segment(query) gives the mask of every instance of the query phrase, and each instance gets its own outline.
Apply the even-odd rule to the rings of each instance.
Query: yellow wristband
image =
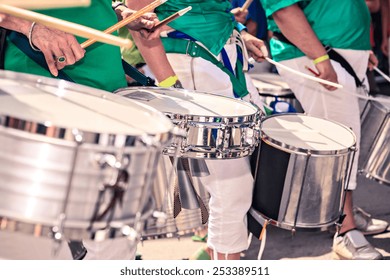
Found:
[[[160,87],[171,87],[175,84],[178,79],[179,78],[175,75],[176,76],[171,76],[166,79],[162,81],[157,85]]]
[[[313,60],[313,63],[316,64],[317,64],[324,61],[329,60],[329,55],[327,54],[324,55],[319,57]]]

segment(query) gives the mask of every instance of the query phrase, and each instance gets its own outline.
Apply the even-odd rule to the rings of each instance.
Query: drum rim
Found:
[[[84,135],[83,139],[83,143],[96,143],[93,141],[87,141],[84,139],[98,139],[102,137],[112,138],[113,137],[130,137],[142,139],[147,139],[155,138],[156,141],[162,140],[167,141],[172,138],[172,132],[174,128],[173,124],[168,120],[163,124],[167,126],[165,131],[149,132],[142,132],[139,128],[140,134],[129,134],[110,132],[100,132],[78,129],[77,125],[73,127],[67,127],[60,125],[54,125],[49,122],[51,121],[33,121],[0,112],[0,127],[8,128],[26,132],[26,133],[42,135],[46,137],[64,140],[71,140],[65,135],[74,135],[75,131],[77,135]],[[109,92],[79,84],[74,83],[67,81],[31,74],[22,73],[5,70],[0,70],[0,78],[17,80],[23,78],[25,81],[41,85],[54,86],[60,85],[63,89],[77,90],[81,93],[87,93],[92,96],[107,99],[108,95],[111,101],[127,102],[126,99],[115,95]],[[156,120],[160,114],[163,120],[166,116],[159,111],[150,106],[148,106],[139,102],[131,102],[131,104],[135,104],[148,110],[152,113],[156,115]],[[53,131],[50,136],[37,131],[39,129],[49,129]],[[8,124],[6,122],[11,119],[17,123],[17,127]],[[36,126],[36,130],[31,128]],[[126,124],[130,127],[130,124]]]
[[[351,147],[347,147],[343,149],[335,150],[320,150],[322,151],[301,148],[281,142],[269,136],[261,129],[261,141],[283,151],[288,153],[295,152],[307,155],[319,155],[317,156],[326,155],[324,156],[331,155],[342,155],[347,154],[356,148],[356,136],[351,129],[344,125],[340,123],[335,121],[322,118],[317,118],[331,122],[340,126],[347,130],[353,138],[353,144]],[[304,116],[312,118],[316,118],[318,117],[309,116],[303,113],[282,113],[284,114],[272,115],[268,116],[263,119],[262,123],[268,119],[280,116],[286,116],[291,115],[300,116]]]
[[[126,90],[140,90],[138,89],[146,90],[155,91],[153,92],[160,91],[177,91],[182,92],[186,94],[190,93],[197,94],[202,94],[214,97],[220,98],[242,104],[249,108],[253,109],[255,111],[250,114],[236,115],[214,116],[210,115],[188,114],[182,114],[174,112],[162,112],[165,114],[173,114],[177,116],[182,116],[180,117],[185,118],[190,116],[194,118],[224,118],[231,119],[250,116],[261,115],[262,111],[256,104],[232,97],[228,97],[226,96],[214,94],[208,92],[192,90],[185,89],[179,88],[175,88],[149,87],[130,87],[126,88],[118,89],[115,93],[133,100],[137,100],[126,96]]]

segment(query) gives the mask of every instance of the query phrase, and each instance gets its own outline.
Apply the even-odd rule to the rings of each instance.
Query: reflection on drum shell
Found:
[[[264,219],[281,228],[290,229],[323,230],[333,225],[339,217],[342,204],[342,192],[345,186],[354,146],[336,150],[311,150],[306,147],[294,147],[274,139],[267,134],[267,130],[262,130],[262,138],[258,154],[252,156],[257,156],[258,162],[252,207],[259,212]],[[291,115],[291,121],[295,122],[309,117],[305,116],[296,117],[292,114],[285,114],[286,121]],[[345,127],[346,135],[354,142],[354,134]],[[263,124],[267,122],[271,117],[264,119]]]

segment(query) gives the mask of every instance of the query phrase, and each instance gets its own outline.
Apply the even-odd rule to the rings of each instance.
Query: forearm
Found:
[[[175,74],[168,60],[163,46],[160,38],[148,39],[145,38],[138,32],[131,31],[134,41],[138,48],[146,63],[149,67],[155,76],[158,81],[160,82],[171,76],[174,76]],[[139,10],[154,1],[148,0],[126,0],[126,4],[130,9]]]
[[[160,38],[150,40],[142,38],[142,36],[137,32],[131,32],[135,43],[136,43],[137,47],[145,61],[155,76],[158,81],[160,82],[171,76],[174,76],[175,74],[168,60],[163,46]]]
[[[317,37],[307,20],[302,10],[295,4],[280,10],[276,12],[272,15],[276,23],[281,31],[285,37],[289,40],[311,59],[314,59],[322,56],[326,54],[326,51],[324,47]]]
[[[3,19],[0,23],[0,26],[6,29],[18,32],[23,34],[27,37],[32,23],[33,22],[19,18],[9,15],[5,14]]]

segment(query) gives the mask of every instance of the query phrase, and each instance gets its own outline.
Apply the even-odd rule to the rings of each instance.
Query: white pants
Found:
[[[357,151],[351,173],[351,177],[348,189],[352,190],[356,188],[360,137],[360,114],[358,98],[350,93],[359,94],[359,90],[356,86],[353,78],[338,62],[332,61],[332,65],[337,73],[338,81],[344,88],[333,91],[328,91],[318,83],[304,78],[280,68],[278,71],[282,78],[287,82],[304,109],[305,113],[311,116],[322,118],[338,122],[351,128],[356,135],[357,145]],[[363,80],[366,72],[369,53],[368,51],[345,50],[334,49],[340,54],[350,63],[359,79]],[[301,57],[293,59],[280,62],[284,65],[294,69],[303,73],[308,73],[305,66],[315,69],[313,62],[306,57]]]
[[[247,227],[246,215],[251,205],[252,199],[253,183],[249,162],[249,158],[238,158],[240,159],[206,160],[211,175],[200,179],[210,194],[210,216],[208,226],[208,246],[218,252],[224,254],[237,253],[247,249],[248,245],[247,238],[248,234]],[[229,76],[212,63],[201,58],[196,58],[181,54],[174,54],[168,53],[168,59],[184,88],[197,91],[233,97],[233,91]],[[242,99],[253,103],[263,110],[263,103],[260,99],[258,92],[248,75],[246,75],[249,94]],[[234,65],[237,57],[235,44],[225,46],[232,65]]]

